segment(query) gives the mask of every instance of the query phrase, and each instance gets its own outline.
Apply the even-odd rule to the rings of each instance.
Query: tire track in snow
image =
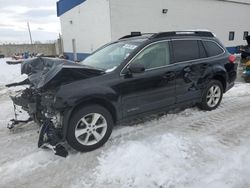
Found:
[[[127,129],[126,127],[122,128],[118,128],[116,133],[111,138],[111,142],[115,142],[119,141],[119,138],[127,138],[132,137],[135,135],[139,136],[140,132],[145,135],[145,132],[157,131],[157,133],[164,130],[166,131],[169,129],[182,128],[183,131],[202,131],[208,133],[207,131],[211,131],[211,127],[214,128],[211,134],[224,128],[230,128],[228,127],[220,127],[221,122],[226,121],[232,121],[236,119],[240,120],[248,115],[250,110],[250,105],[249,107],[250,100],[250,96],[247,95],[240,98],[224,98],[223,102],[219,108],[213,111],[208,112],[195,109],[195,111],[190,113],[191,109],[188,109],[176,114],[169,114],[162,117],[157,120],[153,120],[135,125],[134,127],[129,127],[127,131],[122,130]],[[158,124],[153,127],[152,128],[151,124]],[[123,133],[119,134],[120,130]],[[243,113],[238,114],[239,111]]]
[[[201,177],[203,185],[207,179],[213,184],[212,182],[219,180],[226,184],[229,182],[224,178],[228,175],[238,178],[242,176],[240,172],[248,172],[247,168],[238,168],[237,164],[233,164],[234,161],[240,165],[242,165],[241,160],[242,156],[249,154],[249,150],[244,151],[244,147],[250,142],[250,137],[249,118],[247,119],[250,109],[250,96],[245,96],[234,100],[231,104],[231,99],[225,101],[222,108],[209,112],[195,111],[185,115],[185,112],[189,113],[189,109],[181,112],[181,116],[166,116],[157,121],[152,121],[152,123],[157,124],[157,126],[149,128],[149,122],[146,123],[146,129],[140,130],[136,133],[131,133],[127,135],[123,139],[142,142],[141,141],[148,140],[148,136],[155,138],[156,135],[161,135],[172,134],[178,137],[178,135],[181,137],[186,135],[191,136],[194,147],[190,149],[187,153],[195,152],[196,154],[194,159],[186,161],[193,166],[190,170],[190,174],[197,174],[196,178],[192,179],[178,181],[176,186],[180,185],[190,187],[198,182]],[[116,180],[119,181],[119,176],[123,182],[124,180],[123,176],[118,174],[117,179],[107,180],[107,187],[119,187],[119,183],[117,184]],[[105,182],[102,178],[101,181],[96,184],[89,181],[80,181],[80,183],[84,183],[92,187],[102,187]],[[232,181],[230,185],[235,184],[234,188],[238,185],[249,185],[248,179],[243,178],[240,182],[236,180]],[[105,174],[105,163],[111,160],[104,160],[104,174],[101,173],[102,176],[109,177],[109,175]],[[241,139],[244,139],[243,151],[240,150]],[[213,175],[210,173],[217,169],[215,168],[218,167],[218,172]],[[207,170],[199,175],[196,173],[204,169]],[[131,149],[131,147],[125,148],[122,150]],[[240,156],[236,155],[238,150]],[[124,145],[117,145],[117,148]],[[117,151],[113,147],[113,151]],[[129,186],[133,187],[133,183]],[[218,145],[219,142],[223,145]],[[138,151],[139,153],[141,148],[140,147]],[[124,166],[127,163],[123,163]],[[177,165],[181,165],[178,162]],[[217,164],[219,162],[222,164]]]
[[[113,137],[105,146],[105,151],[114,145],[118,145],[124,141],[139,141],[145,139],[149,136],[152,137],[158,135],[173,134],[177,133],[177,135],[186,137],[185,136],[189,132],[193,133],[196,132],[201,138],[203,134],[205,138],[210,136],[215,138],[216,140],[221,143],[227,147],[238,146],[235,144],[237,139],[229,139],[232,137],[222,134],[225,132],[232,133],[236,132],[240,125],[236,124],[239,121],[249,113],[250,108],[247,104],[250,100],[250,96],[246,96],[241,99],[232,99],[233,100],[237,100],[232,102],[230,99],[226,99],[224,103],[221,107],[216,110],[209,112],[205,112],[197,110],[193,111],[189,114],[190,108],[184,111],[177,114],[171,114],[161,118],[158,120],[154,120],[147,122],[143,125],[139,124],[134,129],[132,128],[127,132]],[[197,155],[205,155],[203,150],[198,144],[195,148]],[[210,160],[210,156],[205,156],[202,163],[206,164]],[[246,122],[242,122],[243,126],[239,130],[244,130],[247,124]],[[84,181],[86,183],[91,185],[91,181]],[[232,122],[227,124],[225,127],[224,123],[226,122]],[[151,124],[158,124],[153,127],[152,128]],[[242,109],[243,113],[237,113]],[[92,179],[90,177],[85,179]],[[242,135],[239,133],[239,137]],[[92,182],[96,180],[92,180]]]
[[[49,164],[57,161],[61,159],[51,154],[50,152],[46,152],[39,150],[40,151],[33,152],[28,155],[24,156],[26,157],[21,157],[15,161],[11,161],[6,163],[5,164],[0,166],[0,170],[1,178],[0,187],[12,187],[11,185],[7,186],[9,183],[6,182],[10,182],[14,179],[19,179],[24,176],[27,177],[31,176],[34,170],[41,168],[46,168]],[[4,179],[5,184],[1,185],[1,183]],[[16,185],[13,187],[17,187]]]

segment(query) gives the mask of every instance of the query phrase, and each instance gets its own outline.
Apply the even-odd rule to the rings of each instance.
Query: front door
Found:
[[[146,70],[142,73],[134,73],[130,76],[123,75],[122,82],[119,87],[121,92],[122,100],[121,98],[122,104],[123,116],[127,117],[128,116],[134,115],[146,112],[153,110],[158,110],[174,104],[175,102],[175,78],[174,67],[167,67],[171,62],[170,52],[169,47],[169,42],[164,41],[152,44],[145,48],[132,60],[130,64],[137,63],[143,64]],[[127,68],[125,67],[125,73]]]

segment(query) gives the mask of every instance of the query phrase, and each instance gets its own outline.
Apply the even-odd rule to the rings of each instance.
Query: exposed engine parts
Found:
[[[64,147],[60,142],[62,141],[62,136],[60,136],[61,132],[61,118],[60,113],[56,113],[51,107],[51,103],[53,99],[48,93],[42,93],[34,88],[30,87],[25,89],[20,92],[18,92],[15,96],[11,96],[12,102],[13,100],[14,112],[15,118],[8,123],[7,127],[11,130],[18,126],[31,121],[35,121],[37,123],[41,126],[39,133],[38,147],[44,148],[44,147],[52,149],[56,155],[65,157],[69,154]],[[20,107],[29,114],[30,117],[26,120],[17,119],[21,112],[17,107]],[[16,86],[16,83],[8,87]]]
[[[39,124],[40,128],[39,134],[38,147],[41,148],[49,148],[53,150],[55,154],[59,156],[65,157],[69,154],[61,143],[62,142],[61,129],[61,118],[60,113],[56,113],[51,106],[52,101],[53,97],[47,93],[42,93],[34,88],[30,87],[25,89],[21,92],[18,92],[16,96],[11,96],[12,102],[13,100],[15,118],[10,121],[7,126],[10,130],[15,128],[16,126],[33,121]],[[21,112],[21,111],[17,109],[17,106],[20,107],[29,114],[30,117],[26,120],[21,120],[17,118]]]
[[[22,123],[27,123],[33,120],[34,120],[33,114],[37,113],[36,112],[36,104],[37,96],[32,89],[27,88],[23,90],[18,92],[17,93],[15,96],[10,96],[13,102],[14,112],[14,119],[11,119],[7,126],[10,130],[14,128]],[[19,107],[23,108],[21,109],[29,113],[30,117],[28,119],[24,120],[18,119],[18,116],[23,112],[17,108]],[[19,83],[15,84],[9,84],[8,87],[19,86]],[[25,82],[19,82],[22,83],[27,83]]]

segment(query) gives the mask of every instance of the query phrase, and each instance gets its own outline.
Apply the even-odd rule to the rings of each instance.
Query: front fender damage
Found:
[[[21,74],[27,74],[28,78],[20,82],[10,84],[6,85],[7,88],[20,86],[25,88],[10,96],[13,102],[15,114],[15,118],[8,124],[8,129],[13,129],[18,126],[31,121],[35,121],[40,126],[38,147],[49,147],[58,155],[65,157],[69,154],[64,148],[63,144],[65,136],[63,136],[63,115],[66,107],[62,104],[58,108],[56,97],[57,92],[61,86],[79,80],[101,75],[103,74],[103,70],[97,70],[83,65],[60,59],[44,58],[33,58],[22,63],[21,70]],[[29,117],[27,120],[18,120],[18,117],[20,110],[17,109],[20,108],[28,113]]]

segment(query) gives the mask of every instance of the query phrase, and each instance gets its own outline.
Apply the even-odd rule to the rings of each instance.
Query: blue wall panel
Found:
[[[85,1],[87,0],[61,0],[57,2],[57,16],[61,16],[61,15],[75,7],[80,4],[84,2]]]
[[[238,47],[227,47],[228,52],[232,54],[240,53],[238,49]]]

